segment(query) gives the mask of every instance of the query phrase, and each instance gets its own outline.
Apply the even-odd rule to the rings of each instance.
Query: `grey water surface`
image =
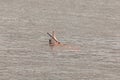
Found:
[[[120,0],[0,0],[0,80],[120,80]],[[55,30],[58,40],[65,44],[64,46],[58,46],[50,47],[48,43],[49,36],[45,33]]]

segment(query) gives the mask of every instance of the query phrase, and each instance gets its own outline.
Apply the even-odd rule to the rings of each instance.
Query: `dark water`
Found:
[[[120,0],[18,0],[20,1],[14,0],[0,0],[0,80],[120,80],[120,9]],[[58,40],[65,44],[64,46],[60,46],[50,47],[48,43],[49,36],[45,33],[53,31],[55,29]]]

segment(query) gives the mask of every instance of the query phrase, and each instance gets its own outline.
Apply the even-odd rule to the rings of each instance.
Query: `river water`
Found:
[[[120,9],[120,0],[18,0],[20,1],[14,0],[0,0],[0,80],[120,80]],[[45,33],[49,32],[51,33],[54,30],[59,41],[66,45],[62,46],[54,46],[52,47],[48,45],[49,36]]]

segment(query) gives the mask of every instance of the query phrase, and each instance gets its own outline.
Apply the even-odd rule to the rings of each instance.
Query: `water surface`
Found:
[[[120,1],[116,0],[91,0],[93,1],[85,0],[28,0],[22,0],[18,1],[14,0],[1,0],[0,3],[0,80],[120,80],[120,22],[120,10],[119,12],[120,6]],[[66,46],[60,46],[50,47],[48,43],[49,36],[45,33],[53,31],[55,29],[58,40],[62,42]]]

